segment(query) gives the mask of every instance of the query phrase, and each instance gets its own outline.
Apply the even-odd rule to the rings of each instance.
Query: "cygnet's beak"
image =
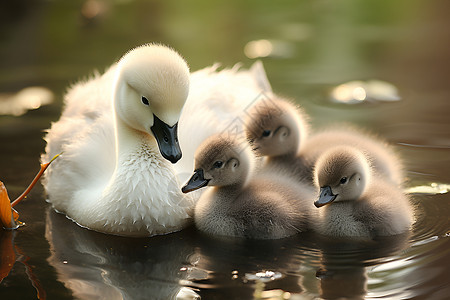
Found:
[[[334,195],[330,186],[325,186],[320,188],[320,195],[318,200],[314,202],[314,205],[318,208],[330,203],[334,201],[338,195]]]
[[[182,156],[181,149],[179,145],[177,133],[177,127],[178,123],[172,126],[170,126],[162,121],[154,114],[154,123],[151,130],[157,141],[160,152],[164,158],[168,160],[173,163],[176,163]]]
[[[186,185],[182,187],[182,192],[184,193],[188,193],[195,190],[199,189],[209,184],[209,179],[204,179],[204,174],[202,169],[196,169]]]

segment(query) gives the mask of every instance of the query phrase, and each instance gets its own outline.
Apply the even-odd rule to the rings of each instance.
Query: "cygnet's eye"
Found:
[[[270,130],[264,130],[262,134],[262,137],[266,137],[270,136],[271,132]]]
[[[223,166],[223,162],[221,161],[216,161],[215,163],[214,161],[213,167],[216,168],[221,168]]]
[[[340,180],[340,184],[344,184],[347,183],[347,179],[348,181],[347,177],[342,177]]]
[[[143,104],[148,106],[149,104],[149,102],[147,98],[143,96],[142,95],[141,100]]]

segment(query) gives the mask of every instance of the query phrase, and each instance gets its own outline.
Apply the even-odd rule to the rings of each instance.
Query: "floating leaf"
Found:
[[[2,226],[6,229],[15,229],[19,226],[16,222],[18,218],[18,214],[11,206],[11,202],[7,193],[7,191],[5,185],[0,180],[0,219]]]
[[[24,224],[18,220],[19,216],[18,212],[12,208],[16,205],[27,196],[27,195],[35,185],[49,165],[60,155],[58,153],[50,162],[40,165],[41,169],[27,188],[18,198],[11,202],[6,189],[5,185],[0,180],[0,221],[3,228],[8,229],[16,229]]]

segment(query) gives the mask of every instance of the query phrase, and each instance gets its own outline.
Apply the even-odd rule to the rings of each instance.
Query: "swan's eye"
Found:
[[[149,102],[147,98],[143,96],[142,95],[141,100],[143,104],[148,106],[149,104]]]
[[[271,133],[271,131],[269,130],[264,130],[262,134],[262,137],[268,137]]]
[[[347,183],[347,179],[348,181],[347,177],[344,177],[340,179],[340,184],[344,184]]]
[[[214,161],[213,167],[216,168],[221,168],[223,166],[223,162],[221,161],[216,161],[215,163]]]

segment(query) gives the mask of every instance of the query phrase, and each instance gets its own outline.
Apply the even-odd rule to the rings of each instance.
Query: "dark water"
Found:
[[[2,1],[0,11],[0,109],[8,98],[3,93],[14,94],[26,87],[39,86],[50,90],[55,97],[53,103],[17,116],[9,114],[0,116],[0,177],[13,199],[22,192],[39,168],[39,155],[44,150],[43,130],[59,117],[63,91],[67,85],[86,75],[95,68],[102,70],[129,48],[148,41],[160,41],[171,45],[185,56],[193,71],[219,61],[228,67],[241,60],[248,67],[257,53],[250,42],[267,39],[272,50],[262,59],[275,92],[297,99],[311,116],[314,127],[345,121],[363,127],[383,136],[395,145],[405,161],[410,187],[450,184],[450,35],[449,2],[445,0],[409,1],[286,1],[282,4],[272,1],[114,1],[19,1]],[[308,234],[277,241],[254,241],[211,239],[189,228],[174,234],[144,239],[133,239],[109,236],[82,229],[63,216],[54,212],[46,202],[42,187],[38,185],[25,201],[16,207],[26,225],[13,233],[0,230],[1,270],[11,270],[0,284],[0,299],[34,299],[38,295],[52,299],[121,299],[162,299],[199,296],[203,299],[281,299],[340,298],[447,299],[450,292],[450,194],[436,188],[427,194],[414,194],[412,201],[418,212],[418,220],[409,234],[365,242],[332,241]],[[333,88],[349,80],[385,80],[398,89],[401,101],[364,101],[355,105],[331,102],[329,96]],[[9,258],[13,268],[4,268]],[[267,45],[267,41],[255,45]]]

